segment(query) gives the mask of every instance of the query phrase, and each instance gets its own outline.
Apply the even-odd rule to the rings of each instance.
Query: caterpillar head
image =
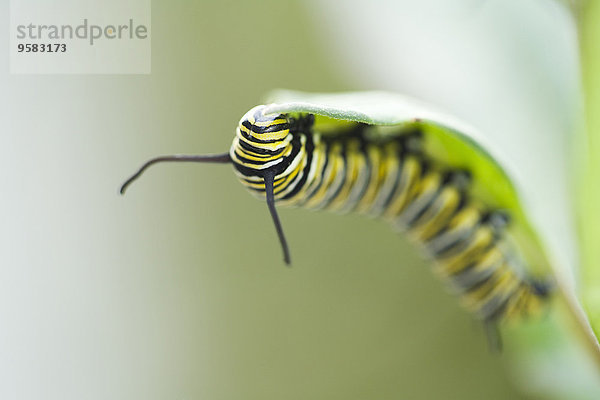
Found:
[[[257,106],[246,113],[241,119],[236,130],[236,135],[231,146],[229,154],[240,179],[249,189],[253,189],[264,194],[264,183],[263,179],[265,173],[272,172],[278,175],[283,171],[283,167],[290,155],[290,148],[293,135],[290,133],[291,121],[285,114],[264,114],[265,106]]]
[[[124,194],[128,186],[142,174],[150,166],[160,162],[186,162],[233,163],[239,178],[248,187],[264,195],[283,250],[285,264],[290,265],[289,248],[275,207],[274,188],[275,177],[281,175],[294,157],[290,150],[293,145],[293,138],[292,131],[305,126],[308,121],[312,125],[312,117],[295,120],[284,114],[264,114],[266,106],[262,105],[253,108],[243,116],[236,130],[236,135],[228,153],[205,155],[185,155],[181,154],[160,156],[149,160],[121,186],[120,193]]]

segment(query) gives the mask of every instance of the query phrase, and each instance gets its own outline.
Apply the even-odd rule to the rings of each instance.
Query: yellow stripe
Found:
[[[450,275],[458,273],[471,263],[474,262],[481,253],[493,240],[493,233],[489,226],[484,226],[479,228],[471,239],[467,247],[467,248],[455,255],[448,257],[442,256],[438,259],[439,265],[436,269],[443,275]]]
[[[264,161],[266,162],[281,159],[283,155],[282,154],[276,155],[253,155],[257,153],[251,153],[240,147],[235,148],[235,153],[240,157],[255,161]]]
[[[378,148],[374,146],[369,146],[367,149],[367,155],[369,158],[369,162],[371,166],[371,174],[369,178],[369,182],[361,200],[356,207],[356,211],[359,213],[367,212],[372,206],[378,193],[380,188],[383,184],[386,170],[382,159],[382,155]]]
[[[511,273],[509,269],[503,270],[489,280],[473,291],[469,292],[461,298],[461,303],[470,311],[474,313],[480,312],[484,306],[497,297],[504,299],[518,286],[519,282]]]
[[[278,131],[262,133],[256,133],[242,125],[239,126],[240,131],[245,133],[250,136],[262,141],[281,140],[285,138],[289,133],[289,129],[286,129]],[[258,145],[263,146],[263,142]],[[253,144],[258,147],[256,143]]]
[[[384,211],[384,203],[390,196],[394,188],[394,184],[400,171],[400,160],[398,156],[398,144],[394,142],[385,146],[385,153],[383,157],[382,167],[383,171],[383,182],[378,191],[373,206],[369,211],[375,215],[378,215]]]
[[[259,143],[253,142],[244,137],[238,127],[236,131],[236,139],[240,140],[251,146],[273,151],[278,150],[284,147],[289,145],[289,144],[293,138],[291,134],[286,137],[280,141],[272,143]]]
[[[328,164],[325,171],[325,175],[322,184],[306,203],[305,206],[309,208],[313,208],[320,204],[324,199],[330,186],[333,182],[339,170],[343,168],[343,161],[341,155],[341,144],[334,144],[331,148],[328,155]]]
[[[306,182],[301,191],[294,196],[292,204],[301,204],[308,200],[317,186],[318,186],[322,179],[323,168],[326,160],[325,145],[320,139],[320,135],[314,135],[313,138],[314,147],[313,156],[313,164],[311,168],[310,174]]]
[[[446,227],[449,219],[453,216],[460,202],[461,198],[460,194],[455,187],[445,187],[442,191],[434,203],[419,219],[412,228],[410,233],[418,240],[425,241],[432,237]]]
[[[355,183],[360,169],[362,166],[364,169],[364,158],[358,153],[359,147],[359,143],[356,141],[352,141],[347,145],[346,152],[346,164],[345,179],[341,188],[334,198],[332,198],[327,208],[332,211],[337,211],[342,208],[347,200],[351,189]]]
[[[393,195],[394,199],[389,205],[384,213],[384,218],[393,218],[399,214],[404,208],[412,197],[416,190],[416,181],[417,183],[421,172],[421,165],[414,156],[408,156],[401,166],[402,170],[400,178],[400,182],[398,187]]]

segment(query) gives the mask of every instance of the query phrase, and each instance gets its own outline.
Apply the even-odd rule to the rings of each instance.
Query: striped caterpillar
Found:
[[[496,327],[497,323],[538,314],[551,292],[549,284],[525,273],[515,243],[507,237],[505,226],[511,223],[509,214],[490,206],[470,193],[471,179],[469,171],[448,167],[423,151],[421,144],[422,133],[415,127],[408,131],[398,130],[397,134],[378,137],[372,133],[378,126],[361,123],[349,123],[334,134],[323,135],[314,130],[314,114],[267,114],[265,106],[256,106],[241,118],[229,153],[213,155],[177,155],[157,157],[146,162],[121,188],[121,193],[151,165],[165,161],[215,162],[233,164],[237,177],[253,194],[267,202],[283,251],[285,263],[290,264],[289,250],[274,204],[344,212],[355,212],[381,217],[419,244],[433,261],[435,271],[460,298],[463,306],[488,326]]]

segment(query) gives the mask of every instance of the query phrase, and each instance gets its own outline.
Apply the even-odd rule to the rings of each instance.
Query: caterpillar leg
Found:
[[[487,339],[488,347],[491,353],[497,354],[502,352],[503,344],[501,334],[499,329],[498,324],[495,320],[485,320],[484,323],[484,331]]]

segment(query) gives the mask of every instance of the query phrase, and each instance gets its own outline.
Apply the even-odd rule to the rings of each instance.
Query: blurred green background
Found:
[[[385,85],[356,78],[356,65],[332,50],[326,29],[337,29],[326,18],[337,18],[331,7],[321,6],[326,15],[318,18],[320,3],[268,1],[255,2],[152,2],[152,75],[8,75],[8,63],[3,66],[0,151],[1,205],[0,335],[2,354],[0,397],[7,399],[61,398],[120,399],[482,399],[525,398],[512,387],[506,355],[490,355],[482,327],[463,312],[411,246],[381,222],[358,217],[284,209],[279,210],[291,246],[293,269],[285,268],[266,206],[245,193],[228,165],[164,165],[149,171],[122,199],[117,192],[119,184],[147,158],[158,154],[223,152],[229,148],[238,119],[270,90],[279,87],[321,92],[363,89]],[[466,113],[447,93],[440,96],[450,110]],[[408,82],[391,88],[419,95],[419,86]],[[429,88],[422,97],[434,100],[436,96]],[[465,62],[457,55],[455,70]],[[8,14],[8,4],[1,4],[0,11]],[[518,67],[531,74],[537,70]]]

